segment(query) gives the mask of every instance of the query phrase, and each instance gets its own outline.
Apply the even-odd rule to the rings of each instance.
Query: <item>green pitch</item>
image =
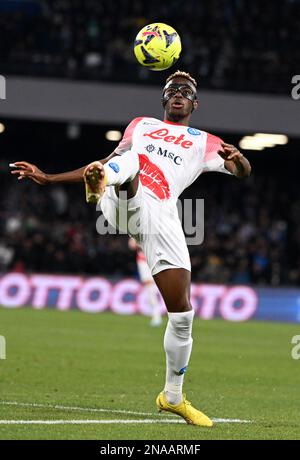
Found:
[[[300,439],[299,389],[300,385],[300,360],[291,359],[291,337],[299,333],[299,326],[261,322],[231,323],[219,320],[209,321],[195,320],[193,329],[194,345],[192,357],[185,381],[185,390],[192,403],[213,418],[227,419],[226,423],[216,423],[212,430],[175,423],[180,418],[165,414],[157,414],[154,399],[164,385],[165,359],[162,345],[164,328],[154,329],[148,326],[148,318],[140,316],[120,316],[109,313],[95,315],[82,313],[78,311],[62,312],[51,310],[35,311],[31,309],[9,310],[0,308],[0,334],[6,338],[7,360],[0,360],[0,439],[152,439],[159,440],[244,439]],[[61,420],[61,424],[6,424],[11,420],[22,421],[39,420],[45,422]],[[251,423],[233,423],[232,419],[251,421]],[[86,423],[87,420],[99,420],[98,424]]]

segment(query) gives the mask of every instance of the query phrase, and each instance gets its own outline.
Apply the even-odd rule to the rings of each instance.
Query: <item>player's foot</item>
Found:
[[[162,323],[162,322],[161,318],[152,318],[150,322],[150,326],[155,327],[159,327]]]
[[[171,412],[180,416],[184,418],[187,424],[195,425],[199,426],[208,427],[212,427],[213,423],[207,416],[200,411],[194,408],[188,400],[187,402],[185,395],[183,395],[183,401],[177,405],[173,405],[169,404],[167,400],[164,392],[161,392],[158,396],[156,400],[156,404],[159,412],[164,411]]]
[[[104,193],[106,184],[106,178],[105,171],[104,167],[101,162],[97,161],[87,166],[84,172],[84,176],[86,197],[86,201],[89,203],[98,203],[102,197]]]

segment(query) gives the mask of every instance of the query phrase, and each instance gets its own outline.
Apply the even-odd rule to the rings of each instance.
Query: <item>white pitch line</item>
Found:
[[[146,412],[140,412],[124,410],[109,409],[97,408],[88,408],[72,406],[56,405],[47,404],[31,403],[24,403],[13,401],[0,401],[0,405],[12,405],[23,407],[29,407],[44,408],[62,410],[62,411],[67,410],[93,412],[107,413],[111,413],[131,415],[136,415],[153,416],[158,414]]]
[[[74,419],[76,420],[0,420],[0,425],[62,425],[69,424],[67,425],[104,424],[183,424],[187,423],[183,420],[165,419],[156,420],[152,419],[135,419],[97,420],[80,420]],[[229,422],[228,419],[216,419],[219,423],[249,423],[249,421],[242,421],[235,419],[233,419]]]
[[[0,405],[8,405],[21,407],[25,407],[42,408],[59,410],[64,411],[79,411],[105,413],[109,413],[131,415],[147,416],[162,417],[157,413],[142,412],[132,411],[111,409],[95,408],[88,408],[73,406],[56,405],[35,403],[25,403],[14,401],[0,401]],[[235,419],[217,418],[212,418],[213,421],[217,423],[251,423],[254,421],[248,420]],[[174,414],[167,414],[169,413],[163,415],[169,417],[170,417],[169,422],[172,423],[185,423],[184,421],[178,420],[170,420],[178,417]],[[136,423],[141,423],[144,421],[142,420]],[[102,421],[96,421],[100,423]]]
[[[112,420],[78,420],[73,420],[0,420],[0,425],[51,425],[68,424],[73,425],[96,424],[153,424],[168,423],[179,424],[186,423],[182,420],[166,419],[157,420],[149,419],[140,419],[136,420],[132,419],[125,420],[120,419]]]
[[[217,418],[212,418],[212,421],[218,423],[240,423],[244,424],[253,423],[253,420],[247,420],[235,419]]]

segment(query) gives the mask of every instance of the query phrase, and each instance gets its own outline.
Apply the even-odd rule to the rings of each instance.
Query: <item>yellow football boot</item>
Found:
[[[165,396],[164,392],[161,392],[158,396],[156,400],[156,404],[159,412],[163,411],[171,412],[182,417],[186,422],[188,424],[206,427],[212,427],[213,423],[207,416],[200,411],[194,408],[189,401],[186,400],[186,396],[183,394],[183,401],[177,405],[173,405],[169,404]]]
[[[107,180],[105,172],[104,167],[101,162],[96,161],[88,165],[83,174],[85,185],[86,201],[89,203],[98,203],[102,197],[105,191]]]

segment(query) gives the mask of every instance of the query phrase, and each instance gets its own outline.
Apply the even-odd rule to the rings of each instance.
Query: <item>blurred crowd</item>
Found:
[[[112,1],[94,0],[0,0],[0,51],[1,73],[6,74],[21,74],[83,79],[155,83],[158,75],[136,64],[133,52],[133,43],[138,30],[150,22],[166,22],[177,29],[183,41],[183,52],[178,67],[189,71],[199,79],[200,87],[235,90],[290,93],[291,77],[300,71],[300,0],[276,0],[265,2],[258,0],[171,0],[164,2],[157,0],[146,1],[116,0]]]
[[[212,174],[202,175],[184,197],[193,198],[205,198],[205,238],[201,245],[189,247],[193,269],[193,280],[214,283],[248,283],[273,286],[296,285],[300,283],[300,203],[298,190],[293,188],[292,181],[279,189],[279,182],[276,177],[257,176],[241,181],[227,176]],[[112,276],[136,276],[135,255],[128,248],[128,239],[126,235],[98,235],[96,225],[101,213],[85,203],[83,185],[41,187],[30,182],[23,181],[16,183],[16,179],[6,174],[2,174],[2,180],[0,202],[0,273],[8,270],[49,273],[73,273]]]

